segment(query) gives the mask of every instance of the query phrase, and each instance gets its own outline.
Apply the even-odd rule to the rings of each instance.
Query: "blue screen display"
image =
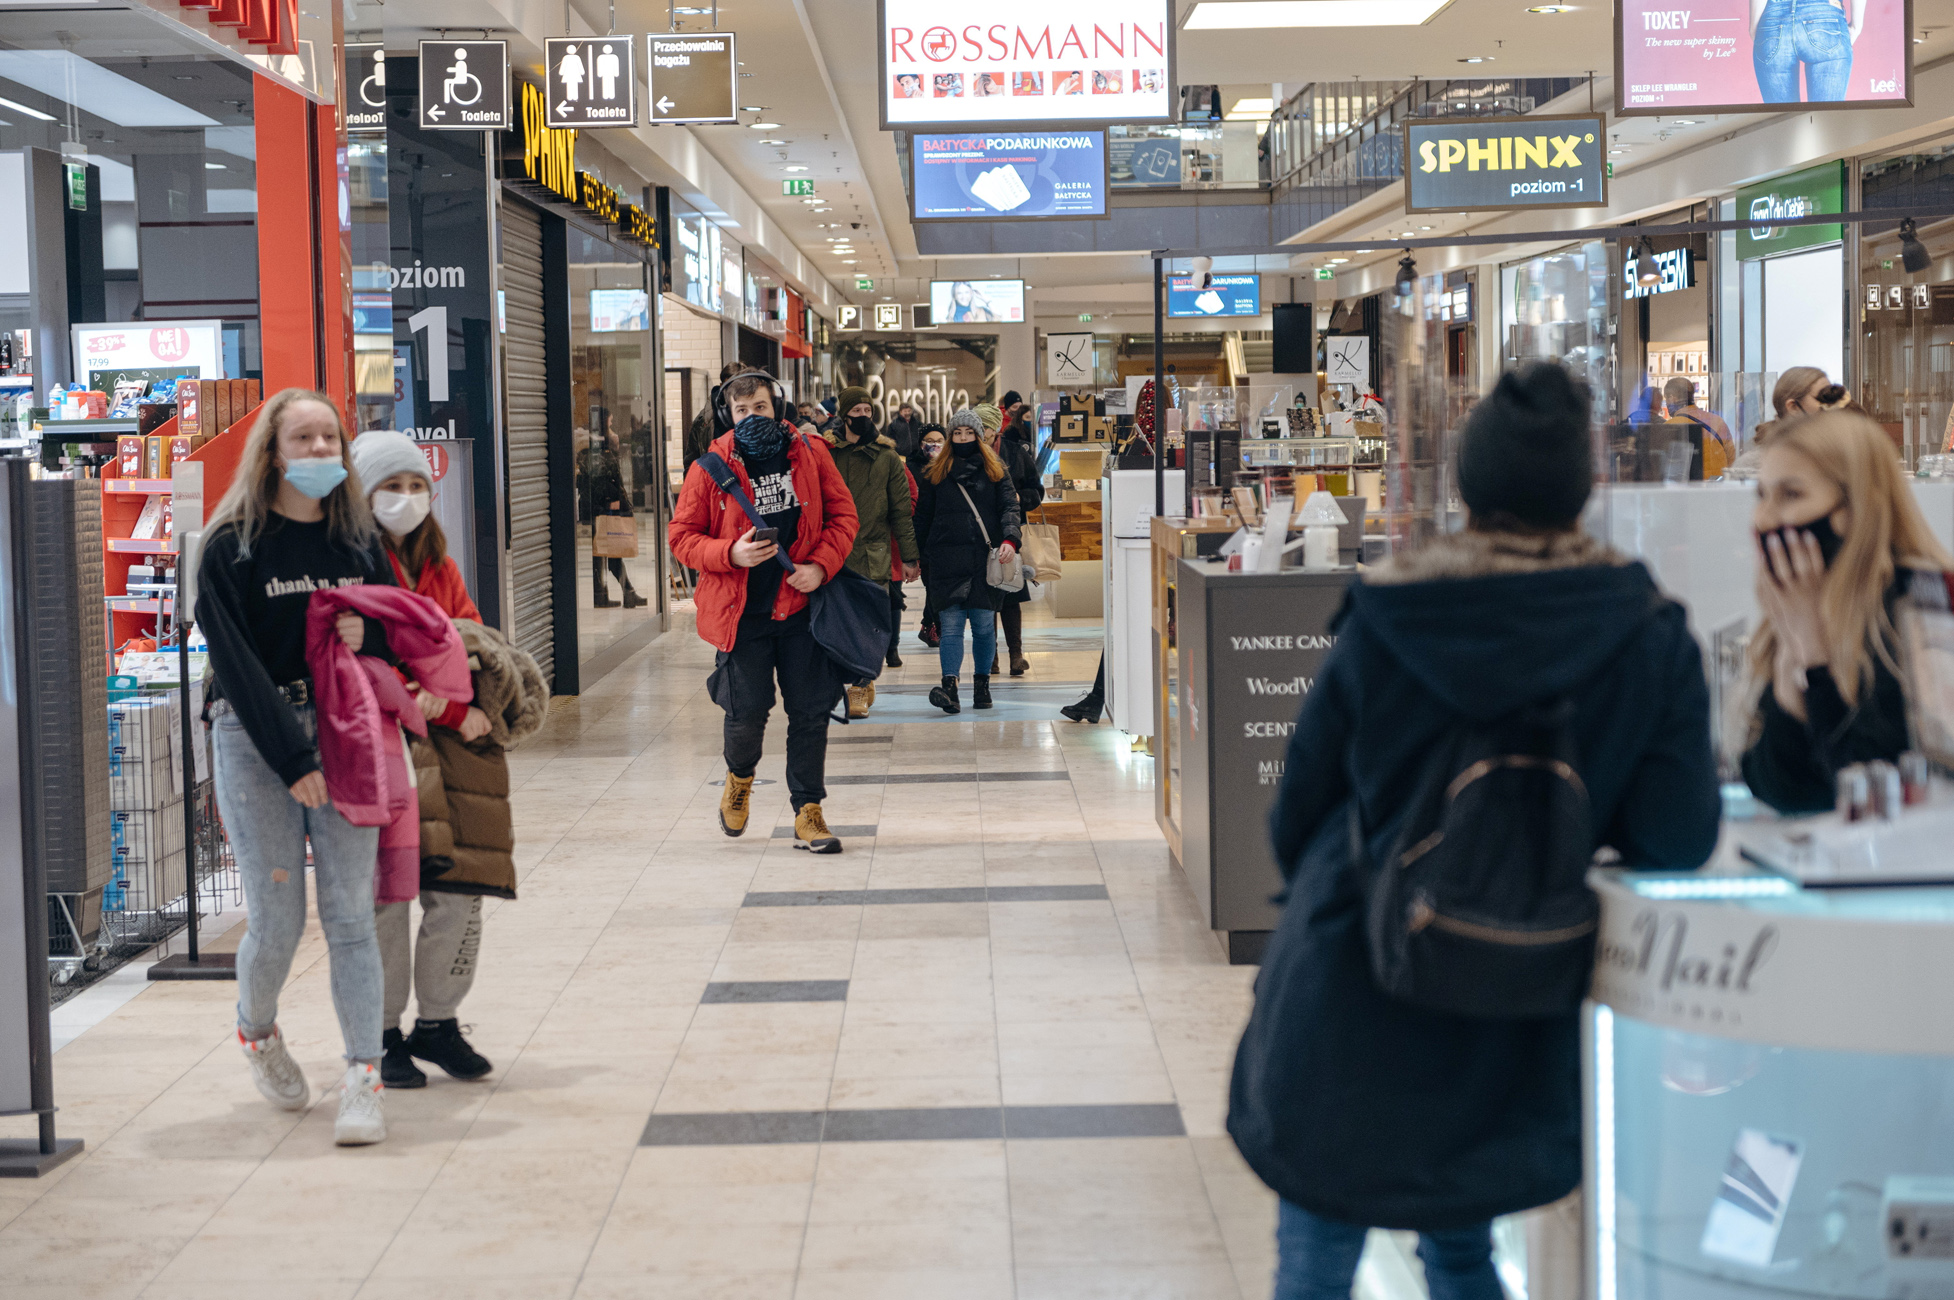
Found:
[[[1097,218],[1106,216],[1107,161],[1105,133],[1100,131],[972,131],[955,133],[927,133],[912,135],[913,217],[917,220],[1015,220],[1045,218]]]
[[[1173,317],[1259,316],[1262,311],[1259,292],[1259,277],[1254,274],[1215,274],[1210,277],[1210,288],[1203,290],[1194,289],[1191,277],[1173,277],[1169,279],[1168,314]]]

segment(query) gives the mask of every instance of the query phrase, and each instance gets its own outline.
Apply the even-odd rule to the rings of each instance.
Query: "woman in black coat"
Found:
[[[1660,597],[1645,568],[1583,535],[1577,521],[1591,486],[1586,390],[1550,364],[1505,377],[1465,425],[1458,476],[1471,527],[1371,571],[1352,589],[1320,676],[1310,686],[1290,744],[1271,830],[1287,886],[1283,914],[1267,949],[1232,1077],[1229,1131],[1249,1164],[1280,1195],[1276,1299],[1348,1292],[1368,1226],[1417,1230],[1432,1295],[1457,1300],[1498,1300],[1502,1292],[1491,1263],[1490,1220],[1564,1197],[1581,1182],[1579,1007],[1538,1019],[1474,1019],[1421,1008],[1386,995],[1370,973],[1362,882],[1352,868],[1350,804],[1355,799],[1373,862],[1393,844],[1429,755],[1461,723],[1491,721],[1543,700],[1571,699],[1577,768],[1588,794],[1593,847],[1612,846],[1629,865],[1694,869],[1714,850],[1720,808],[1701,658],[1680,606]]]
[[[1018,496],[1021,518],[1029,522],[1032,513],[1043,504],[1044,490],[1031,452],[1026,445],[1000,434],[1002,414],[997,407],[983,405],[975,408],[984,424],[983,440],[1004,463]],[[998,614],[1010,659],[1009,672],[1012,677],[1023,676],[1029,666],[1022,649],[1022,606],[1032,598],[1028,583],[1015,593],[1001,593]]]
[[[915,523],[925,567],[925,588],[940,620],[942,684],[929,692],[930,701],[948,713],[959,713],[958,680],[963,654],[963,626],[968,619],[973,636],[973,708],[990,709],[989,677],[996,646],[995,610],[1008,595],[987,584],[987,569],[991,547],[1016,549],[1021,542],[1021,516],[1017,494],[1005,463],[980,439],[984,423],[973,410],[958,411],[949,423],[949,446],[919,476]]]

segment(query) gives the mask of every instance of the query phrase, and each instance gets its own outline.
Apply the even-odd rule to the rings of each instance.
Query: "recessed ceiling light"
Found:
[[[831,211],[831,208],[825,207],[815,207],[813,212],[820,213]]]
[[[1358,255],[1363,255],[1371,253],[1375,250],[1367,248],[1355,250]]]
[[[779,130],[782,124],[775,122],[757,122],[749,124],[749,129],[764,130]]]
[[[1627,154],[1628,150],[1624,148],[1617,148],[1608,150],[1608,156],[1622,156]]]
[[[184,74],[180,75],[174,75],[172,79],[179,81],[190,81],[200,79],[199,77],[193,74]]]
[[[788,141],[777,139],[764,139],[758,142],[765,146],[784,146],[788,144]]]
[[[804,198],[803,201],[804,205],[815,205],[821,202],[818,198]],[[822,211],[826,209],[818,209]]]
[[[1423,225],[1418,228],[1422,231],[1430,231],[1434,228],[1429,225]]]
[[[222,170],[226,169],[224,164],[206,162],[204,166],[206,170]]]
[[[843,259],[842,265],[857,265],[857,259],[849,258],[851,259]]]
[[[1527,7],[1527,12],[1546,15],[1555,15],[1572,11],[1575,6],[1563,4],[1544,4]]]
[[[1470,56],[1457,59],[1458,62],[1466,64],[1479,64],[1494,61],[1493,56]]]
[[[1338,265],[1346,263],[1351,259],[1346,257],[1335,257],[1328,260],[1333,265]]]
[[[764,112],[766,106],[750,106],[742,106],[740,111],[755,112]]]
[[[1446,4],[1449,0],[1200,0],[1183,24],[1187,30],[1205,30],[1269,28],[1422,25]]]
[[[1416,232],[1408,230],[1401,232],[1401,237],[1408,238],[1415,237]]]
[[[703,7],[678,6],[672,11],[678,15],[696,16],[704,16],[710,13],[710,9]]]
[[[16,110],[32,118],[43,121],[56,121],[54,116],[5,98],[0,98],[0,106]]]
[[[803,172],[809,170],[806,165],[793,164],[785,166],[784,170],[790,172]]]
[[[1670,120],[1672,125],[1681,126],[1687,126],[1701,124],[1701,119],[1686,119],[1678,118]]]

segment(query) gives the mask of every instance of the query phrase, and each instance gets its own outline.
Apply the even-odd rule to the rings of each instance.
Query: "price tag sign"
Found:
[[[631,36],[589,38],[555,38],[545,40],[547,74],[546,125],[556,129],[636,125],[634,40]]]
[[[502,131],[510,129],[513,121],[506,41],[421,41],[419,45],[419,105],[420,127],[430,130]]]

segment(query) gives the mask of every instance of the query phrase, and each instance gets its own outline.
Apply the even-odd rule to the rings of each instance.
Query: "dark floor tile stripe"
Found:
[[[893,735],[837,735],[831,731],[827,741],[828,745],[845,744],[889,744],[893,742]]]
[[[743,897],[743,907],[857,906],[880,905],[1105,900],[1110,898],[1104,885],[1052,885],[878,889],[850,889],[750,892]]]
[[[701,1000],[705,1004],[728,1003],[816,1002],[846,1001],[849,980],[736,981],[709,983]]]
[[[1009,1106],[1003,1108],[1005,1136],[1010,1139],[1057,1139],[1074,1138],[1184,1136],[1186,1131],[1176,1104],[1127,1104],[1123,1105]]]
[[[974,783],[1069,781],[1069,773],[1062,771],[1003,771],[999,772],[929,773],[901,773],[828,776],[825,783],[831,786],[840,785]]]
[[[831,825],[829,829],[835,835],[842,838],[863,839],[872,837],[876,834],[877,826],[872,824],[866,825]],[[795,834],[795,828],[791,825],[775,827],[772,833],[773,839],[793,839]]]
[[[705,1114],[654,1114],[649,1119],[639,1144],[646,1146],[735,1145],[819,1142],[823,1117],[820,1112],[732,1112]]]
[[[1024,1140],[1185,1136],[1186,1130],[1175,1104],[846,1110],[651,1115],[641,1139],[642,1146],[728,1145],[937,1140]]]

